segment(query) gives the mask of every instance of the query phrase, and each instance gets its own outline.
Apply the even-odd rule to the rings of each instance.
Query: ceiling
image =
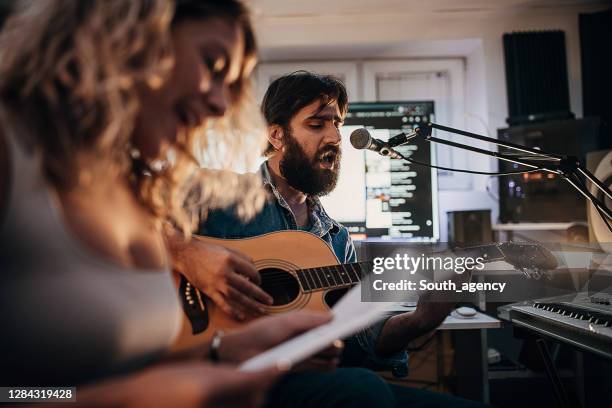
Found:
[[[474,13],[499,13],[532,10],[544,11],[564,7],[579,7],[612,4],[611,0],[426,0],[331,0],[251,0],[248,1],[257,17],[270,18],[278,18],[334,16],[385,14],[421,14]]]

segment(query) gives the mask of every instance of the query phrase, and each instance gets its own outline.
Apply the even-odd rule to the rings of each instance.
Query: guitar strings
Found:
[[[286,273],[281,276],[264,276],[268,274],[264,274],[262,277],[262,283],[265,282],[268,284],[278,282],[290,282],[294,281],[299,280],[299,278],[289,273]],[[329,277],[326,275],[321,276],[320,274],[316,274],[316,277],[312,277],[309,279],[305,276],[302,277],[308,282],[310,280],[316,281],[317,280],[321,281],[321,283],[330,282],[340,282],[344,283],[344,279],[342,279],[342,276],[331,276]],[[345,279],[347,278],[352,281],[354,275],[346,273]]]
[[[348,264],[334,265],[285,271],[286,270],[274,270],[267,272],[261,274],[262,285],[269,289],[275,289],[289,284],[296,283],[301,287],[302,283],[297,276],[293,275],[291,271],[297,274],[302,273],[302,278],[309,286],[313,286],[318,289],[323,288],[356,284],[361,278],[363,274],[363,267],[372,265],[372,261],[365,261],[361,262],[356,262]],[[353,275],[357,275],[357,282],[353,282]],[[350,282],[345,282],[346,278]],[[309,271],[308,275],[304,272]],[[342,273],[344,273],[344,280]]]
[[[365,261],[363,262],[358,262],[349,264],[337,265],[332,265],[312,268],[308,268],[292,270],[281,270],[265,272],[265,275],[280,276],[292,272],[298,273],[302,272],[303,273],[307,271],[312,272],[319,274],[322,270],[325,273],[333,273],[339,270],[343,271],[349,268],[353,265],[360,266],[369,266],[373,262]],[[354,272],[354,270],[348,269],[350,271]],[[325,270],[329,268],[330,270]]]
[[[315,275],[319,278],[322,274],[325,277],[340,277],[344,275],[348,275],[350,276],[354,274],[361,275],[358,271],[348,271],[340,272],[340,275],[333,272],[327,271],[309,271],[310,275]],[[295,278],[295,276],[289,271],[279,273],[271,272],[266,272],[260,275],[264,281],[264,276],[269,279],[285,277],[289,275]],[[292,271],[299,274],[300,272],[304,276],[308,276],[302,271]]]
[[[298,281],[298,279],[292,276],[291,277],[287,276],[288,277],[281,277],[271,280],[266,280],[262,280],[262,286],[269,287],[273,287],[280,286]],[[326,287],[331,286],[335,286],[358,283],[352,281],[354,280],[350,279],[349,283],[344,281],[340,282],[326,283],[330,281],[321,280],[321,284],[322,284]],[[319,286],[319,282],[315,280],[315,286]],[[263,282],[264,282],[265,281],[265,286]],[[311,283],[307,281],[309,284]]]
[[[314,275],[322,282],[324,277],[326,281],[341,279],[339,280],[343,281],[342,276],[347,274],[350,280],[353,274],[357,275],[360,279],[363,274],[363,269],[358,270],[350,269],[340,271],[340,275],[337,274],[338,270],[325,270],[329,267],[323,267],[319,268],[313,268],[297,270],[292,271],[299,274],[301,272],[303,277],[307,279],[308,275],[304,273],[309,270],[311,277]],[[270,271],[262,274],[262,282],[264,279],[269,282],[274,281],[274,279],[282,278],[284,280],[290,280],[289,277],[296,279],[289,271]],[[364,262],[359,264],[361,267],[361,264],[368,264]]]
[[[296,278],[289,272],[302,273],[306,278],[305,272],[308,271],[312,275],[313,273],[320,278],[322,273],[326,277],[330,275],[333,277],[338,277],[343,275],[337,275],[338,269],[327,270],[324,268],[331,268],[329,267],[319,267],[317,268],[300,269],[291,271],[272,271],[266,272],[262,274],[262,281],[265,275],[268,279],[265,280],[272,280],[279,277],[285,278],[287,275],[291,275],[291,277]],[[363,272],[363,270],[359,271],[352,269],[345,270],[343,267],[339,274],[345,273],[344,274],[351,276],[351,274],[356,274],[360,276]],[[357,265],[370,264],[366,262],[361,263],[356,263]],[[333,269],[336,266],[332,266]]]
[[[361,274],[358,271],[346,272],[343,280],[343,275],[328,275],[329,271],[313,271],[311,271],[310,279],[304,274],[303,278],[310,286],[311,280],[315,287],[319,287],[322,283],[323,287],[329,287],[353,284],[357,283],[361,278]],[[278,287],[300,280],[296,277],[288,272],[270,272],[262,274],[262,286],[264,286],[264,280],[266,287]],[[357,282],[353,282],[353,276],[357,274]],[[349,282],[345,282],[345,278],[349,280]],[[296,272],[305,271],[303,270],[298,270]],[[312,276],[312,272],[316,276]],[[323,272],[323,276],[321,276],[321,272]]]
[[[284,277],[278,277],[271,279],[262,279],[262,286],[267,286],[268,287],[274,284],[286,283],[290,283],[298,281],[299,279],[293,276],[286,276]],[[338,282],[337,281],[333,281],[322,279],[318,279],[326,286],[331,286],[349,284],[343,280]],[[352,280],[349,276],[350,283],[357,283],[352,281]],[[320,282],[316,281],[314,283],[318,286]],[[309,284],[310,283],[307,278],[306,280]],[[264,284],[265,281],[265,285]]]
[[[322,268],[337,268],[338,266],[332,266],[315,268],[301,269],[290,271],[270,271],[262,274],[262,285],[269,289],[275,289],[293,283],[297,283],[301,286],[300,279],[289,272],[302,273],[303,278],[310,287],[312,282],[315,289],[319,289],[338,286],[352,285],[358,283],[362,276],[363,271],[359,272],[354,270],[350,271],[358,277],[358,281],[353,283],[353,278],[351,273],[347,271],[344,272],[348,277],[349,282],[345,282],[341,275],[334,275],[332,271],[327,271]],[[367,265],[371,262],[359,262],[351,265]],[[309,280],[304,271],[309,271],[311,275]],[[331,279],[326,275],[331,272]]]

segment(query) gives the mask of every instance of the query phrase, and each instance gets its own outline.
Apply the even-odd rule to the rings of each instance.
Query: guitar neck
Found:
[[[360,282],[363,277],[369,273],[373,264],[370,260],[366,262],[360,262],[296,270],[296,274],[304,292],[310,292],[325,289],[331,289],[351,286]],[[483,263],[487,263],[499,261],[508,261],[508,257],[502,250],[498,244],[486,244],[472,247],[457,248],[452,251],[453,255],[462,257],[483,258]],[[449,254],[449,252],[441,252],[438,254]]]
[[[323,289],[332,289],[350,286],[354,285],[360,282],[363,276],[367,274],[372,263],[370,262],[358,262],[352,263],[296,270],[296,274],[304,292],[310,292]]]
[[[311,268],[296,270],[296,274],[304,292],[310,292],[325,289],[332,289],[351,286],[360,282],[363,276],[369,273],[372,266],[372,262],[360,262]],[[468,257],[482,257],[485,263],[499,261],[505,258],[504,254],[495,243],[473,247],[457,249],[453,251],[454,255]]]
[[[484,263],[488,263],[497,261],[501,261],[505,260],[506,256],[497,244],[484,244],[486,245],[473,246],[475,247],[458,248],[452,251],[454,254],[459,256],[466,257],[471,257],[473,258],[482,257]]]

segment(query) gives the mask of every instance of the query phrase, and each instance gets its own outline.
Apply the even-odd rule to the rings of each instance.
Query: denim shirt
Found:
[[[294,215],[290,207],[273,184],[266,162],[259,167],[263,183],[265,187],[271,194],[262,211],[247,223],[241,222],[236,216],[233,209],[211,211],[205,221],[199,225],[198,234],[226,239],[237,238],[245,238],[282,230],[295,230],[299,229]],[[408,357],[406,352],[401,352],[388,358],[383,358],[376,355],[375,350],[376,343],[382,329],[389,316],[387,316],[379,322],[347,339],[342,365],[362,366],[376,370],[389,370],[397,377],[403,377],[407,375],[407,363]],[[329,216],[324,209],[317,197],[308,197],[310,226],[307,231],[323,239],[333,250],[339,261],[343,263],[357,262],[356,251],[347,229]]]

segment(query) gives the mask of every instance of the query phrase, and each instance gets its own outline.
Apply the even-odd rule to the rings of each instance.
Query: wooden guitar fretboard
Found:
[[[362,278],[369,272],[369,267],[373,264],[370,262],[353,263],[320,267],[296,270],[296,274],[304,292],[310,292],[323,289],[328,289],[351,286],[360,282]]]

